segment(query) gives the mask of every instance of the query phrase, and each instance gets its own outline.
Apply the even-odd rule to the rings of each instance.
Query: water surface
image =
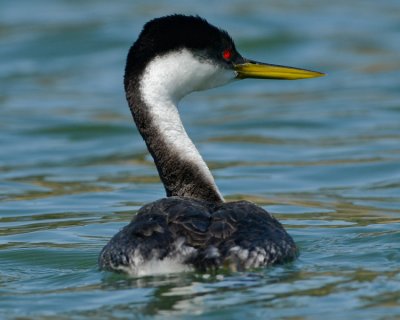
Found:
[[[400,317],[400,148],[400,22],[400,4],[396,1],[272,1],[233,1],[229,3],[170,1],[120,1],[116,2],[80,1],[21,0],[0,2],[0,259],[0,314],[1,318],[60,319],[158,318],[163,319],[267,319],[392,319]],[[328,77],[304,81],[241,81],[225,87],[191,95],[182,101],[181,114],[188,131],[208,163],[223,194],[228,200],[246,199],[258,203],[281,220],[300,247],[301,257],[291,264],[243,273],[208,275],[189,273],[137,278],[98,272],[97,257],[102,247],[114,233],[125,225],[142,205],[165,196],[155,168],[133,123],[124,97],[122,78],[126,53],[144,23],[151,18],[173,12],[200,14],[232,34],[242,55],[258,60],[313,69],[329,73]]]

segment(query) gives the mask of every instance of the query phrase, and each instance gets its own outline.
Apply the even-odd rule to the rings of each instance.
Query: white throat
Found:
[[[178,52],[173,52],[156,58],[148,64],[142,76],[140,83],[140,89],[144,103],[147,105],[150,116],[157,127],[168,149],[177,152],[182,160],[186,160],[196,165],[204,178],[218,190],[209,169],[183,127],[177,108],[178,102],[186,95],[192,92],[219,86],[225,84],[234,80],[236,76],[235,72],[231,70],[221,68],[205,60],[197,59],[192,53],[184,49]]]

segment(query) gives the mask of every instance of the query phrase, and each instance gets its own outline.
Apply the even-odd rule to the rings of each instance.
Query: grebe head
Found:
[[[205,20],[196,16],[172,15],[152,20],[145,25],[139,37],[129,51],[125,73],[125,88],[127,92],[132,81],[140,82],[144,76],[156,88],[164,88],[174,100],[178,100],[190,92],[206,89],[223,85],[237,79],[250,78],[275,79],[298,79],[322,76],[322,73],[307,70],[261,63],[243,58],[237,50],[233,41],[226,31],[220,29],[210,24]]]

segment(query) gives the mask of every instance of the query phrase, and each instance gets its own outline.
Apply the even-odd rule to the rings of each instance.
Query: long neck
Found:
[[[176,105],[177,101],[160,83],[152,81],[145,81],[142,77],[141,81],[136,81],[127,86],[127,98],[135,122],[155,162],[160,177],[166,190],[167,196],[182,196],[195,198],[213,202],[224,202],[209,169],[183,127]]]

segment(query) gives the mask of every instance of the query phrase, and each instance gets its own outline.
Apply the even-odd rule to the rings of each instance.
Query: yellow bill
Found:
[[[277,65],[267,64],[249,60],[246,60],[246,62],[242,64],[238,64],[234,65],[234,68],[237,73],[237,78],[242,79],[248,78],[269,79],[273,79],[292,80],[312,78],[324,76],[326,74],[318,72],[309,70],[290,67]]]

